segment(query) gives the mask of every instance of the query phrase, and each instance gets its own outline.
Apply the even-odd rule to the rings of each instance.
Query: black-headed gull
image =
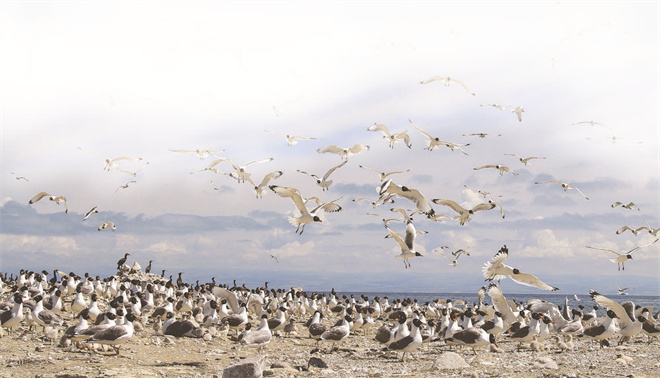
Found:
[[[378,132],[379,131],[383,133],[383,138],[388,140],[389,146],[390,148],[394,148],[394,144],[399,141],[403,141],[408,148],[412,148],[412,144],[410,138],[406,131],[397,133],[390,133],[386,125],[377,123],[375,123],[369,127],[365,130],[370,131]]]
[[[286,140],[288,145],[291,146],[296,144],[299,142],[296,140],[313,140],[317,138],[311,137],[299,136],[282,133],[278,132],[274,132],[266,130],[265,131],[265,132],[276,135],[284,136]]]
[[[427,200],[419,190],[409,188],[405,186],[400,186],[392,182],[392,180],[388,179],[377,188],[379,195],[383,196],[387,193],[390,194],[394,194],[398,196],[412,201],[420,211],[424,213],[428,217],[432,217],[435,213],[435,212]]]
[[[439,81],[443,82],[445,86],[449,86],[451,82],[452,83],[455,83],[463,87],[466,91],[472,95],[476,94],[470,90],[464,83],[458,80],[454,79],[450,77],[438,76],[433,76],[429,78],[420,82],[420,84],[427,84],[435,81]]]
[[[438,137],[434,137],[419,127],[410,120],[408,121],[421,133],[428,138],[427,142],[427,146],[425,149],[431,151],[437,146],[445,146],[451,149],[452,151],[457,148],[466,155],[468,155],[460,146],[468,146],[471,144],[459,144],[440,140]]]
[[[31,199],[29,200],[29,204],[32,204],[41,200],[42,198],[47,197],[50,201],[54,202],[59,205],[60,203],[64,203],[65,213],[68,213],[67,201],[65,197],[63,196],[54,196],[46,192],[40,192]]]
[[[129,171],[125,170],[124,170],[117,168],[118,170],[124,173],[126,173],[130,175],[135,178],[136,178],[137,174],[140,172],[150,164],[150,162],[146,162],[144,167],[141,168],[134,172]]]
[[[567,183],[562,182],[554,180],[547,180],[543,181],[535,182],[535,184],[548,183],[555,183],[560,184],[563,189],[565,192],[569,189],[574,189],[580,193],[585,199],[589,200],[589,199],[581,190],[574,186]]]
[[[472,133],[470,134],[461,134],[464,136],[476,136],[480,138],[484,138],[487,136],[502,136],[502,134],[496,134],[478,133]]]
[[[498,170],[500,175],[501,175],[502,177],[505,172],[510,172],[514,175],[519,175],[509,168],[509,167],[497,164],[498,165],[487,164],[489,165],[485,165],[478,167],[473,168],[473,170],[479,170],[487,168],[494,168]]]
[[[115,194],[119,189],[124,189],[128,188],[130,184],[135,183],[138,181],[132,180],[122,185],[121,185],[115,190]]]
[[[217,153],[221,153],[225,151],[224,149],[219,150],[201,149],[170,149],[170,151],[180,153],[193,153],[198,156],[202,160],[211,155],[215,155]]]
[[[289,187],[283,187],[274,185],[270,185],[269,188],[281,197],[291,199],[298,213],[298,216],[289,216],[288,219],[289,223],[296,227],[296,233],[302,234],[306,224],[314,222],[323,222],[316,214],[319,210],[323,210],[326,212],[334,212],[342,210],[339,205],[332,203],[323,203],[315,208],[311,211],[308,210],[305,205],[305,201],[297,189]],[[323,206],[330,204],[334,205],[327,208],[327,209]]]
[[[618,344],[621,345],[624,341],[636,336],[642,331],[642,324],[646,322],[650,321],[639,314],[636,318],[634,315],[634,305],[632,302],[628,302],[631,306],[633,318],[631,319],[628,312],[624,306],[626,302],[623,303],[623,305],[595,291],[590,290],[590,295],[593,300],[601,306],[612,311],[617,315],[619,328],[618,332],[621,337]]]
[[[368,145],[356,144],[349,148],[344,148],[333,145],[328,146],[317,149],[317,153],[328,153],[339,154],[340,158],[346,160],[350,156],[358,154],[364,151],[367,151],[371,148]]]
[[[101,222],[97,230],[100,231],[104,229],[108,229],[114,231],[116,230],[116,226],[112,221],[109,221],[105,222]]]
[[[78,147],[81,150],[95,155],[102,158],[103,159],[105,164],[104,169],[105,170],[109,171],[110,169],[114,167],[118,167],[117,161],[137,161],[144,160],[140,157],[125,157],[125,156],[109,159],[111,158],[107,158],[100,154],[96,152]]]
[[[615,286],[616,284],[618,290],[617,294],[620,295],[628,295],[630,294],[624,291],[628,290],[635,290],[632,288],[627,288],[629,287],[623,288],[622,288],[617,284],[615,282]]]
[[[394,174],[405,173],[410,171],[410,169],[408,169],[404,171],[382,172],[375,169],[359,165],[359,167],[364,169],[371,170],[375,172],[379,175],[380,180],[383,181],[387,179],[387,177]]]
[[[486,198],[489,196],[502,197],[502,195],[498,195],[490,192],[479,189],[474,189],[466,185],[464,185],[464,187],[470,190],[475,191],[482,195],[485,199]]]
[[[98,209],[99,207],[99,206],[95,206],[85,214],[83,220],[85,220],[89,218],[90,216],[94,214],[99,213]]]
[[[403,352],[401,360],[403,362],[407,352],[411,353],[418,348],[423,344],[423,340],[421,332],[421,328],[424,323],[420,319],[416,318],[412,320],[410,334],[404,337],[389,344],[387,348],[390,350],[399,351]]]
[[[530,164],[529,161],[535,159],[546,159],[546,157],[537,157],[533,156],[525,158],[522,158],[521,156],[514,154],[507,154],[509,153],[505,154],[504,155],[517,157],[521,163],[522,162],[524,165],[528,165]]]
[[[279,178],[284,173],[281,171],[274,171],[265,175],[260,184],[256,185],[249,176],[245,178],[249,183],[253,185],[253,189],[257,198],[262,198],[263,194],[268,187],[268,183],[272,180]]]
[[[312,177],[316,180],[316,184],[321,187],[323,191],[326,191],[333,182],[332,180],[328,180],[329,176],[337,169],[343,166],[347,163],[347,159],[338,165],[331,168],[324,174],[322,178],[314,174],[309,173],[305,171],[297,170],[299,172],[308,175]]]
[[[509,277],[516,283],[541,289],[553,291],[559,290],[559,288],[551,286],[543,282],[533,275],[521,272],[517,269],[504,264],[503,262],[508,256],[508,249],[505,244],[492,259],[492,260],[485,263],[482,269],[482,273],[486,280],[487,281],[500,280],[504,278]]]
[[[621,203],[623,202],[615,201],[611,206],[612,208],[620,206],[627,209],[631,209],[635,206],[638,210],[639,212],[640,208],[637,205],[632,202],[630,202],[627,204]]]
[[[524,111],[523,107],[521,106],[519,106],[514,109],[511,111],[517,115],[519,122],[523,121],[522,120],[522,114]]]
[[[222,162],[226,162],[230,164],[236,170],[227,174],[231,177],[235,179],[240,183],[245,181],[251,174],[246,171],[247,167],[256,164],[268,162],[274,160],[274,158],[268,158],[260,160],[250,162],[242,166],[239,165],[227,158],[219,158],[210,163],[204,170],[210,170],[218,164]]]
[[[451,262],[448,264],[456,268],[457,264],[458,256],[453,259],[443,252],[442,251],[442,250],[437,248],[432,251],[435,252],[445,257]],[[460,255],[461,254],[457,255],[460,256]]]
[[[610,261],[617,264],[619,270],[625,270],[624,263],[628,260],[632,260],[632,253],[637,250],[644,247],[651,245],[655,243],[660,239],[655,239],[654,241],[647,244],[636,247],[626,252],[622,253],[610,249],[587,246],[587,248],[600,250],[607,251],[616,255],[618,257],[610,259]]]
[[[410,266],[409,258],[416,257],[422,257],[422,254],[414,250],[414,243],[417,233],[414,226],[412,222],[408,222],[406,226],[405,236],[405,240],[401,235],[392,230],[385,224],[385,228],[387,229],[390,234],[390,237],[396,241],[400,248],[401,252],[399,255],[395,256],[395,258],[403,258],[404,262],[404,265],[406,269]]]
[[[601,349],[603,346],[603,340],[604,340],[614,335],[617,329],[617,322],[613,319],[620,319],[613,310],[608,310],[606,314],[605,321],[601,323],[592,325],[583,329],[582,336],[586,338],[595,340],[599,341]]]
[[[470,209],[466,209],[461,206],[455,202],[451,200],[443,199],[432,199],[432,202],[441,205],[447,206],[459,214],[455,219],[460,225],[464,225],[465,223],[470,221],[470,216],[478,211],[492,210],[496,205],[493,203],[482,203],[477,205]]]

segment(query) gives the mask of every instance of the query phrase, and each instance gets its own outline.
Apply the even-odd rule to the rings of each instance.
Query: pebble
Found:
[[[536,359],[535,358],[535,362],[532,368],[537,369],[560,369],[555,361],[548,357],[540,357]]]
[[[459,369],[469,367],[469,365],[462,356],[454,352],[444,352],[437,358],[433,364],[433,369],[436,370],[455,369]]]

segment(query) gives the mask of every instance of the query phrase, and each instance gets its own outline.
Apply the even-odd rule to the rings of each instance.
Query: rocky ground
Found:
[[[321,345],[319,351],[315,341],[307,337],[307,330],[299,323],[297,333],[284,337],[275,337],[262,353],[263,376],[388,377],[472,376],[477,377],[503,376],[508,377],[578,377],[582,376],[611,377],[615,376],[660,377],[660,342],[648,343],[641,337],[620,347],[608,347],[600,349],[595,342],[577,341],[574,351],[560,351],[554,341],[546,341],[544,351],[534,351],[527,347],[517,352],[517,344],[503,340],[500,344],[501,353],[492,352],[486,347],[478,348],[476,355],[469,349],[450,351],[442,341],[428,343],[401,362],[401,354],[382,350],[382,345],[368,337],[354,334],[342,342],[338,351],[327,353],[331,345]],[[0,339],[0,377],[90,377],[185,376],[222,376],[225,368],[238,364],[258,354],[257,350],[237,344],[231,336],[220,334],[210,340],[164,337],[148,327],[136,333],[132,340],[122,346],[120,356],[111,351],[83,351],[61,346],[42,339],[43,332],[27,332],[26,327],[21,327]]]

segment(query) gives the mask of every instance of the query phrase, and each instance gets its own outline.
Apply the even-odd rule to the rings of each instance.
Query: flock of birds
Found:
[[[244,286],[216,284],[214,276],[209,283],[185,283],[180,272],[177,279],[150,273],[152,262],[143,270],[137,262],[127,266],[128,252],[118,262],[118,274],[103,278],[56,271],[52,273],[23,270],[17,275],[0,275],[0,295],[8,301],[0,303],[1,331],[7,330],[11,338],[22,339],[29,335],[72,349],[97,350],[108,345],[119,356],[122,345],[130,341],[136,332],[150,332],[177,337],[201,338],[207,341],[221,337],[262,351],[276,337],[296,336],[313,338],[317,344],[309,353],[321,352],[321,344],[331,345],[326,353],[331,353],[350,337],[372,340],[375,350],[402,352],[401,360],[426,343],[433,346],[470,347],[476,355],[475,348],[486,346],[492,352],[502,352],[497,341],[518,342],[518,350],[527,344],[533,350],[545,349],[550,338],[561,351],[571,351],[581,339],[598,341],[601,348],[617,335],[619,344],[631,341],[640,335],[647,335],[649,343],[660,334],[660,311],[653,315],[653,308],[637,306],[631,301],[619,303],[594,291],[589,293],[595,304],[592,309],[581,306],[570,309],[567,297],[563,307],[537,298],[521,304],[507,299],[494,281],[477,292],[478,302],[469,304],[461,300],[439,299],[423,303],[410,299],[389,301],[387,297],[341,297],[333,290],[329,293],[308,293],[298,287],[288,290],[268,288],[268,282],[252,290]],[[494,268],[500,261],[490,265],[493,281],[506,273]],[[504,245],[493,260],[503,260],[507,251]],[[598,306],[608,310],[605,317],[597,318]],[[523,275],[520,280],[537,280],[533,276]]]

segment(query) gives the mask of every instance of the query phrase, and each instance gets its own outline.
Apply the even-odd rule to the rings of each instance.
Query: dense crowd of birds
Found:
[[[152,260],[144,272],[138,262],[127,266],[128,252],[118,262],[118,274],[101,279],[85,273],[83,277],[73,273],[21,270],[17,276],[7,274],[0,276],[0,292],[4,302],[0,303],[1,330],[16,338],[32,335],[68,348],[95,349],[106,344],[119,355],[121,346],[132,338],[135,332],[149,332],[148,327],[158,334],[211,340],[215,337],[226,337],[240,344],[263,350],[274,336],[286,337],[292,334],[315,339],[318,346],[310,352],[322,351],[321,344],[331,344],[326,352],[331,352],[350,336],[366,338],[386,350],[402,353],[401,359],[427,342],[438,346],[478,348],[483,346],[494,352],[502,352],[497,343],[507,340],[537,350],[544,349],[551,338],[560,350],[571,350],[580,339],[597,340],[602,347],[615,337],[620,345],[644,334],[651,343],[660,333],[660,311],[654,314],[652,307],[640,307],[629,301],[619,303],[594,291],[589,292],[595,304],[592,308],[569,308],[567,298],[563,307],[537,298],[524,303],[508,300],[494,281],[478,290],[478,303],[469,304],[459,299],[438,299],[424,303],[411,299],[399,299],[338,296],[334,289],[329,293],[307,293],[301,288],[279,289],[269,288],[267,283],[255,289],[235,285],[217,284],[214,277],[209,283],[185,283],[181,271],[176,279],[165,277],[165,270],[159,275],[150,273]],[[598,318],[596,311],[599,307],[607,310],[605,317]]]

